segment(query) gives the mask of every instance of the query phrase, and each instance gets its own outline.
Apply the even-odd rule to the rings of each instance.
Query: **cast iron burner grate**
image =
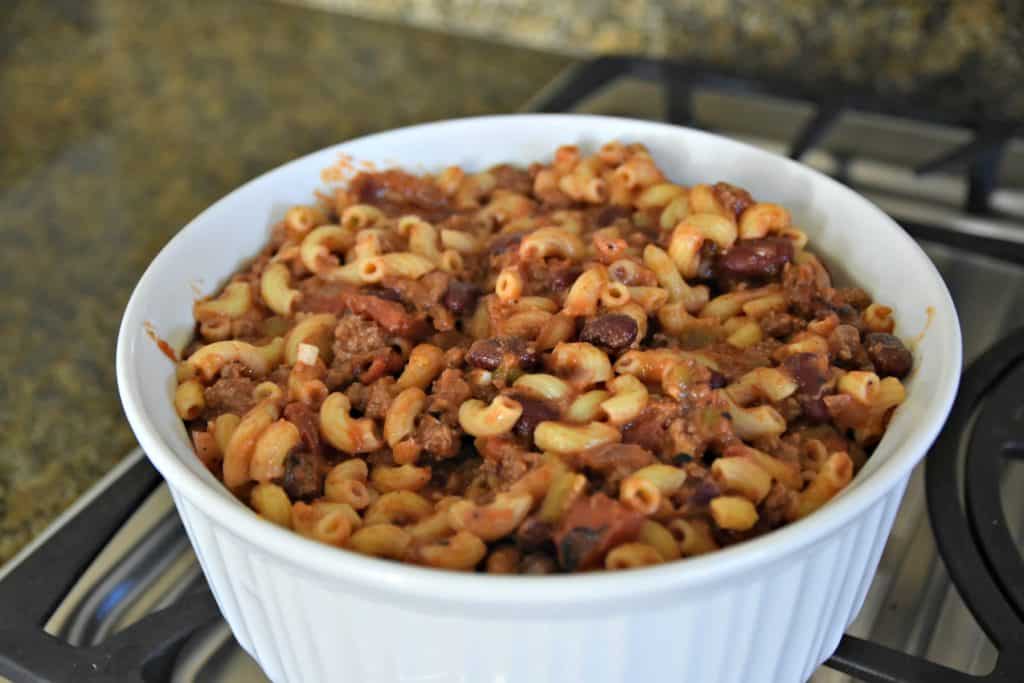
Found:
[[[984,678],[970,675],[858,638],[847,635],[826,665],[871,683],[921,682],[938,683],[1011,683],[1024,677],[1024,562],[1010,533],[1001,502],[1001,480],[1008,458],[1024,458],[1024,329],[1018,329],[976,360],[964,374],[952,413],[926,460],[926,482],[929,516],[944,563],[963,600],[1000,653],[995,668]]]
[[[960,127],[970,134],[965,143],[939,153],[913,169],[915,175],[922,176],[942,171],[965,171],[967,186],[963,209],[967,215],[993,216],[992,195],[999,186],[1001,165],[1009,145],[1024,126],[1020,120],[985,117],[979,113],[949,113],[925,94],[916,98],[884,96],[849,83],[837,82],[811,85],[792,79],[738,76],[707,63],[631,56],[603,56],[576,64],[530,103],[530,111],[551,113],[571,111],[589,97],[619,79],[629,77],[659,84],[664,92],[664,120],[672,124],[699,127],[694,112],[695,93],[703,91],[732,95],[768,96],[810,106],[814,112],[788,145],[788,156],[798,160],[824,140],[847,111],[896,117],[906,121]],[[947,230],[916,220],[899,220],[901,224],[912,236],[970,250],[1017,263],[1024,263],[1024,244],[981,234],[968,234]],[[836,178],[847,183],[844,172],[840,170]]]
[[[928,457],[926,476],[929,511],[944,561],[965,602],[1000,652],[996,667],[985,677],[972,676],[853,636],[845,636],[827,666],[872,683],[1010,683],[1024,678],[1024,564],[1011,536],[999,500],[1000,481],[1006,458],[1024,458],[1024,328],[1012,334],[974,362],[965,373],[951,417]],[[71,517],[0,581],[0,674],[18,682],[76,681],[84,683],[169,680],[176,656],[189,636],[220,617],[213,597],[203,581],[170,604],[106,638],[69,641],[43,631],[46,621],[109,541],[162,480],[144,458],[125,471],[114,485]],[[975,132],[972,141],[918,169],[921,173],[966,164],[970,188],[965,209],[972,214],[987,214],[1001,156],[1020,123],[947,116],[923,102],[887,101],[843,87],[823,96],[792,82],[737,78],[701,64],[658,61],[644,58],[610,57],[583,62],[535,105],[537,111],[566,111],[612,80],[629,75],[662,82],[667,92],[667,120],[680,124],[692,123],[691,98],[697,88],[733,93],[769,94],[809,102],[818,111],[791,146],[791,156],[797,158],[820,141],[842,112],[851,109],[901,116],[910,120],[959,124]],[[938,229],[903,223],[911,234],[1024,264],[1021,245],[983,236],[953,237]]]
[[[844,112],[853,110],[895,116],[914,121],[961,126],[973,132],[970,140],[923,163],[914,171],[924,174],[952,168],[967,167],[969,188],[964,207],[969,214],[984,215],[991,211],[991,194],[998,184],[999,166],[1008,145],[1022,125],[1020,121],[987,117],[972,113],[949,113],[925,95],[917,98],[883,96],[848,83],[835,82],[827,89],[818,84],[812,86],[792,79],[762,77],[749,78],[723,71],[708,63],[630,56],[605,56],[581,62],[565,77],[533,103],[532,110],[540,112],[569,111],[587,97],[614,80],[627,76],[660,82],[665,90],[666,120],[677,125],[694,125],[693,96],[695,90],[703,89],[736,94],[767,95],[812,104],[815,112],[789,146],[789,157],[799,159],[825,137]]]
[[[114,536],[162,481],[159,474],[146,459],[140,459],[118,479],[117,485],[109,488],[61,526],[40,546],[17,565],[0,583],[0,674],[20,683],[74,682],[89,683],[120,683],[165,681],[170,679],[176,655],[187,637],[200,628],[221,617],[205,581],[172,603],[97,643],[74,644],[44,631],[44,625],[81,576]],[[120,591],[132,591],[131,581],[119,585]]]

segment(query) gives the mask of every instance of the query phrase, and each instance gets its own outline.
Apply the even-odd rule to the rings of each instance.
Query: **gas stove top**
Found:
[[[849,184],[891,213],[921,244],[946,279],[960,315],[967,368],[951,419],[925,462],[915,471],[865,603],[834,657],[812,677],[816,683],[840,683],[855,678],[872,681],[970,681],[1014,681],[1024,679],[1024,567],[1020,553],[1024,515],[1024,466],[1024,334],[1019,327],[1024,319],[1024,143],[1015,139],[1013,122],[950,120],[906,102],[887,102],[853,93],[811,95],[786,84],[739,80],[695,65],[622,58],[604,58],[579,64],[543,90],[523,109],[534,111],[577,111],[662,120],[708,129],[799,159]],[[257,665],[241,650],[218,614],[164,484],[136,450],[0,573],[0,672],[18,680],[264,681]]]

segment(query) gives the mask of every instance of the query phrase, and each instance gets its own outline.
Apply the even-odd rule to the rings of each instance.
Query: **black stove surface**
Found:
[[[985,677],[969,675],[867,639],[847,635],[827,665],[867,681],[1005,682],[1024,680],[1024,568],[1015,538],[1014,513],[1005,511],[1015,491],[1006,492],[1006,463],[1024,456],[1024,330],[1007,331],[1024,319],[1024,260],[1024,239],[1000,231],[960,232],[930,222],[897,217],[921,242],[941,271],[956,301],[964,333],[964,356],[969,362],[951,418],[929,455],[926,474],[928,510],[945,565],[959,592],[999,653],[995,668]],[[160,485],[160,477],[143,458],[120,469],[117,481],[81,506],[0,579],[0,673],[18,681],[213,680],[214,676],[182,676],[177,660],[195,648],[200,635],[216,627],[220,614],[200,574],[192,572],[142,617],[118,629],[114,627],[132,601],[172,563],[157,550],[173,546],[177,554],[190,553],[176,515],[168,511],[117,565],[91,586],[55,636],[42,629],[113,536]],[[784,83],[742,80],[698,66],[627,58],[604,58],[583,63],[535,99],[533,109],[548,111],[570,110],[616,79],[629,76],[655,83],[664,90],[661,117],[677,123],[695,123],[694,94],[699,87],[742,95],[770,94],[811,103],[812,113],[787,146],[794,159],[814,148],[849,108],[896,115],[912,121],[952,123],[970,130],[968,141],[935,157],[917,169],[926,173],[964,166],[967,189],[961,209],[975,217],[991,217],[1000,161],[1018,125],[1011,121],[949,120],[905,102],[887,102],[853,93],[816,94]],[[845,177],[841,166],[834,175]]]

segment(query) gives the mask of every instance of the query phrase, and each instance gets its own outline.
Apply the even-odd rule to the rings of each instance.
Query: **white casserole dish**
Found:
[[[217,602],[237,638],[274,681],[362,681],[538,683],[572,681],[801,681],[828,657],[862,604],[911,470],[932,443],[952,404],[962,363],[957,315],[941,278],[924,253],[886,214],[842,185],[795,162],[710,134],[657,123],[579,115],[522,115],[445,121],[369,136],[314,153],[265,174],[220,200],[185,227],[160,253],[141,278],[125,311],[117,346],[118,384],[127,417],[144,450],[166,479]],[[270,225],[291,205],[309,202],[324,170],[341,155],[422,172],[456,164],[475,171],[500,162],[525,163],[550,157],[557,145],[574,143],[589,148],[612,139],[645,143],[669,178],[682,183],[725,180],[750,190],[755,197],[787,206],[838,279],[849,279],[895,310],[899,336],[914,339],[915,368],[907,383],[908,394],[873,457],[842,494],[810,517],[759,538],[706,556],[626,572],[540,577],[503,577],[440,571],[369,558],[321,545],[263,521],[238,501],[201,465],[173,408],[174,367],[145,331],[147,323],[179,350],[192,334],[192,305],[197,293],[210,294],[266,242]]]

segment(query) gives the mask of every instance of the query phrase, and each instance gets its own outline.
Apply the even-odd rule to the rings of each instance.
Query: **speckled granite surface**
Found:
[[[1024,14],[1024,3],[1014,0],[676,0],[334,0],[286,0],[299,3],[396,20],[576,54],[627,53],[697,59],[744,73],[787,76],[827,87],[838,79],[885,94],[919,94],[948,110],[970,111],[978,109],[1009,116],[1024,116]]]
[[[175,231],[210,203],[246,180],[292,158],[356,135],[426,120],[513,110],[568,63],[564,58],[262,1],[8,0],[0,4],[0,559],[7,559],[135,444],[117,398],[113,358],[116,327],[133,285],[149,261]]]

